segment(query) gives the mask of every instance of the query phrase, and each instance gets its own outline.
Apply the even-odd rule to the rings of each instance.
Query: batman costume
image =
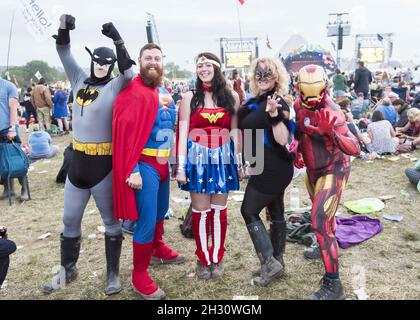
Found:
[[[128,85],[134,75],[131,66],[135,63],[131,60],[120,35],[112,23],[102,25],[102,33],[113,40],[116,47],[116,57],[112,49],[104,47],[97,48],[92,52],[86,48],[91,57],[90,77],[85,73],[72,56],[70,48],[70,30],[75,29],[75,18],[70,15],[63,15],[60,19],[60,28],[57,36],[54,36],[58,53],[75,94],[73,106],[73,155],[65,185],[64,198],[64,230],[60,237],[61,247],[61,265],[65,275],[65,279],[53,281],[43,286],[44,293],[49,293],[59,287],[74,280],[78,274],[76,264],[79,256],[81,239],[81,223],[84,211],[92,194],[105,226],[105,249],[107,265],[107,277],[106,294],[110,295],[121,291],[121,286],[119,278],[119,262],[123,237],[119,221],[114,219],[113,210],[112,167],[112,126],[113,104],[117,94]],[[117,61],[120,74],[116,77],[112,77],[112,71]]]

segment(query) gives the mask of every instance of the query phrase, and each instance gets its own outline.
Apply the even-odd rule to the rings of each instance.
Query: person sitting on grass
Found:
[[[366,133],[362,134],[359,129],[354,120],[352,112],[350,110],[350,101],[346,99],[339,103],[339,104],[342,111],[344,113],[347,125],[351,133],[358,139],[360,148],[363,151],[367,151],[366,149],[366,145],[367,145],[371,142],[369,138],[367,137]]]
[[[360,92],[361,93],[358,93],[357,99],[353,100],[351,104],[351,111],[353,115],[354,118],[357,119],[361,118],[365,113],[367,108],[367,103],[366,103],[364,98],[364,94]]]
[[[420,193],[420,160],[418,160],[415,165],[415,167],[407,168],[405,169],[405,173],[407,177],[411,183],[417,186],[417,189]]]
[[[407,111],[408,123],[404,127],[396,129],[400,139],[404,139],[401,143],[406,143],[412,141],[408,144],[412,150],[416,149],[416,146],[420,145],[420,109],[412,108]],[[406,134],[411,131],[411,134]]]
[[[29,143],[30,149],[29,158],[32,160],[36,160],[44,158],[51,158],[56,155],[58,151],[58,147],[54,145],[51,145],[51,136],[45,131],[40,130],[39,125],[34,123],[33,127],[33,131],[29,137]]]
[[[375,109],[379,111],[383,114],[385,120],[388,120],[391,124],[393,126],[396,124],[398,115],[396,110],[395,109],[392,104],[391,99],[390,99],[386,97],[386,98],[383,99],[381,104]]]
[[[371,153],[375,153],[380,155],[385,154],[393,154],[399,152],[408,152],[411,150],[405,145],[399,145],[399,140],[396,136],[396,133],[389,121],[384,119],[384,116],[380,110],[375,110],[372,116],[372,123],[369,124],[367,132],[371,143],[367,145],[367,150]]]

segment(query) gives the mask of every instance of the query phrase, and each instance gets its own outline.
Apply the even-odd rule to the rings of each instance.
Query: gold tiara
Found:
[[[197,61],[197,65],[200,64],[211,63],[216,66],[220,68],[221,68],[220,64],[216,61],[211,59],[206,58],[205,56],[201,56]]]

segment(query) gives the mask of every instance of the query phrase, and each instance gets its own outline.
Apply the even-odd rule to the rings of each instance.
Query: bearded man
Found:
[[[114,213],[116,219],[136,221],[133,238],[133,263],[132,282],[134,289],[146,300],[160,300],[166,297],[164,291],[160,289],[150,277],[148,273],[149,264],[183,263],[185,259],[166,245],[162,240],[164,218],[169,206],[169,172],[168,159],[174,139],[174,128],[176,117],[176,108],[171,96],[167,90],[161,86],[163,74],[162,51],[158,45],[150,43],[141,48],[139,59],[140,74],[132,80],[128,87],[119,94],[114,105],[113,132],[113,169]]]

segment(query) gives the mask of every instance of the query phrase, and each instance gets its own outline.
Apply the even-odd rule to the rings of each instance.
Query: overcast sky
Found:
[[[136,60],[141,46],[147,42],[145,30],[146,22],[146,12],[152,13],[155,17],[161,45],[166,55],[166,62],[173,61],[185,68],[192,69],[194,56],[201,51],[212,51],[219,55],[219,37],[239,37],[237,6],[237,0],[70,0],[36,0],[52,20],[56,21],[62,11],[76,16],[76,28],[71,34],[73,54],[82,66],[89,66],[89,57],[84,47],[112,46],[112,42],[101,34],[101,25],[106,22],[113,22],[121,34],[132,57]],[[244,5],[239,7],[239,11],[243,37],[259,37],[260,55],[274,56],[292,34],[297,33],[303,36],[310,44],[321,44],[324,48],[332,50],[331,39],[326,37],[326,25],[330,19],[327,13],[346,12],[352,13],[349,18],[353,25],[352,36],[345,38],[343,57],[353,57],[355,43],[354,34],[382,33],[395,32],[393,59],[410,60],[420,63],[420,1],[416,0],[305,0],[301,1],[265,0],[246,0]],[[0,0],[0,65],[6,65],[8,41],[12,12],[15,7],[15,15],[9,65],[21,65],[31,60],[44,60],[53,66],[61,66],[52,38],[39,39],[30,34],[23,18],[21,0]],[[274,50],[269,50],[265,44],[267,34]]]

